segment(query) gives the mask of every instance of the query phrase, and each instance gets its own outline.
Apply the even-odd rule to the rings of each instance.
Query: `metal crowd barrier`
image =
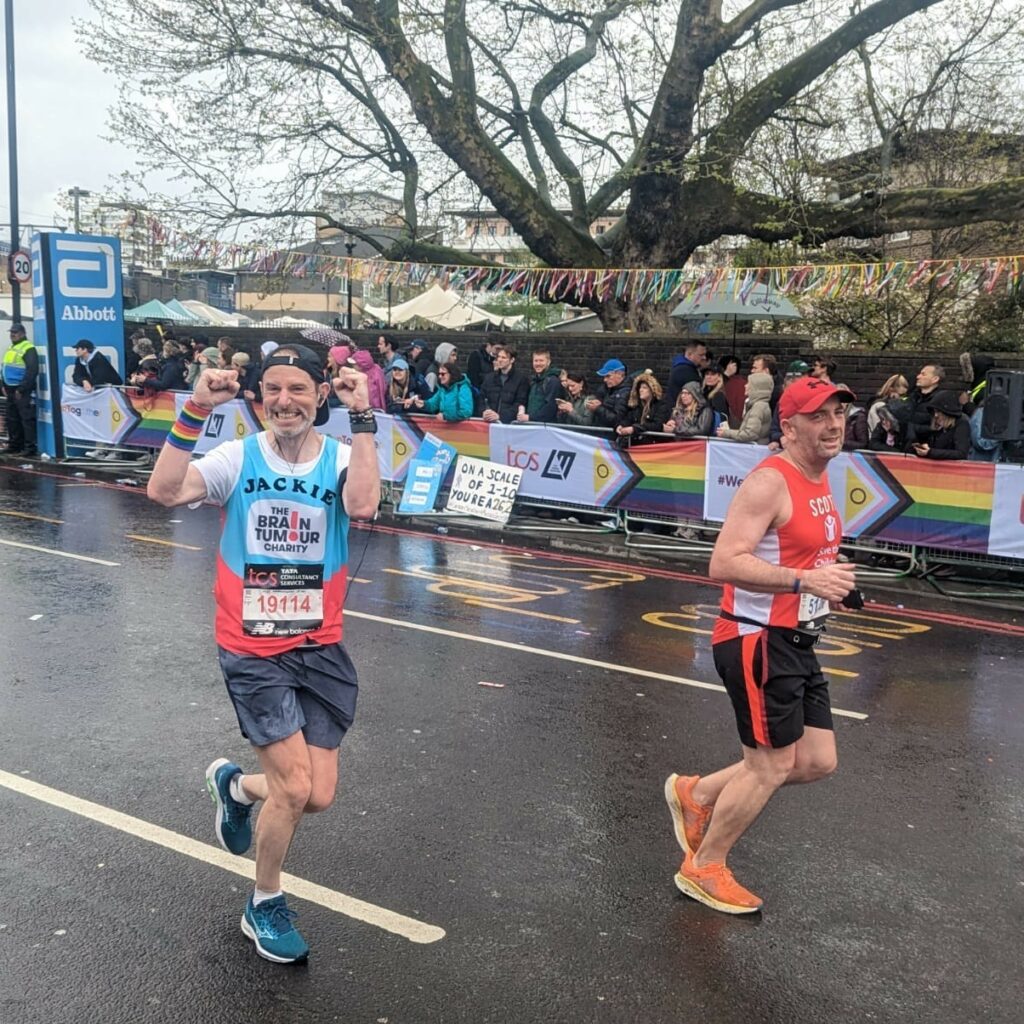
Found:
[[[627,549],[674,551],[684,554],[709,555],[722,526],[718,521],[658,515],[654,513],[604,508],[525,496],[516,499],[512,517],[503,529],[523,533],[623,533]],[[895,578],[918,575],[946,596],[1005,596],[1004,592],[955,591],[943,587],[934,574],[949,566],[989,570],[1010,575],[1024,573],[1024,563],[1010,558],[868,540],[844,541],[841,550],[856,561],[861,577]],[[67,463],[81,465],[102,465],[145,473],[150,471],[158,449],[99,444],[65,435],[62,458]],[[402,482],[382,481],[382,501],[397,510],[403,491]],[[558,429],[605,437],[614,434],[613,428],[557,423]],[[408,518],[447,519],[455,521],[466,518],[450,512],[418,513]],[[650,431],[645,437],[655,436],[655,444],[679,440],[674,434]],[[86,451],[104,452],[104,458],[86,457]],[[131,385],[118,388],[123,391],[138,391]],[[633,447],[632,439],[627,437],[624,447]],[[722,443],[744,443],[723,439]],[[1006,588],[1020,585],[1005,583]],[[471,419],[485,423],[481,417]]]

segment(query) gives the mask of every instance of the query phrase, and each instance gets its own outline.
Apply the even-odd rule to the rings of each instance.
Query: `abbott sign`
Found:
[[[32,244],[34,294],[33,298],[36,346],[46,349],[47,387],[39,387],[38,411],[40,449],[57,456],[63,437],[60,406],[51,397],[61,395],[62,384],[70,378],[75,358],[74,347],[80,339],[88,339],[109,358],[120,374],[124,373],[124,340],[120,242],[117,238],[53,233],[41,233],[34,236]]]

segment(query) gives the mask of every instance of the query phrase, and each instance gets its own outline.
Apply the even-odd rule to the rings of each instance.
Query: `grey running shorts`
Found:
[[[343,645],[338,643],[316,647],[302,647],[271,657],[239,655],[219,647],[219,661],[243,736],[256,747],[262,747],[286,738],[301,730],[308,745],[336,750],[354,718],[358,689],[356,670]]]

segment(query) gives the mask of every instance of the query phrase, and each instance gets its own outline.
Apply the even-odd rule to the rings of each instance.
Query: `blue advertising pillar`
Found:
[[[75,357],[74,346],[79,340],[89,339],[123,377],[125,362],[120,240],[112,237],[37,232],[32,239],[34,339],[40,359],[40,376],[37,391],[37,429],[39,450],[56,457],[63,454],[63,426],[61,414],[61,395],[63,384],[71,383]]]

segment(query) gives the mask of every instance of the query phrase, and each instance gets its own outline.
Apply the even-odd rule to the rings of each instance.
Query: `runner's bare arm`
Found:
[[[782,593],[792,591],[799,575],[801,591],[832,601],[839,601],[855,587],[854,566],[848,563],[836,563],[814,569],[798,570],[784,566],[777,566],[755,556],[753,552],[763,537],[771,528],[783,525],[792,513],[784,478],[775,470],[766,468],[749,476],[742,485],[731,503],[721,532],[712,554],[709,571],[712,578],[758,593]]]
[[[353,433],[351,455],[343,491],[344,508],[352,519],[372,519],[377,512],[380,500],[380,480],[375,438],[373,433]],[[349,367],[341,367],[331,384],[341,403],[355,413],[370,409],[368,383],[366,375]]]
[[[151,500],[168,507],[201,501],[207,497],[206,484],[201,474],[191,463],[191,452],[165,443],[158,458],[147,486],[147,495]],[[209,410],[234,398],[238,391],[237,370],[204,370],[198,380],[191,400],[201,408]]]

